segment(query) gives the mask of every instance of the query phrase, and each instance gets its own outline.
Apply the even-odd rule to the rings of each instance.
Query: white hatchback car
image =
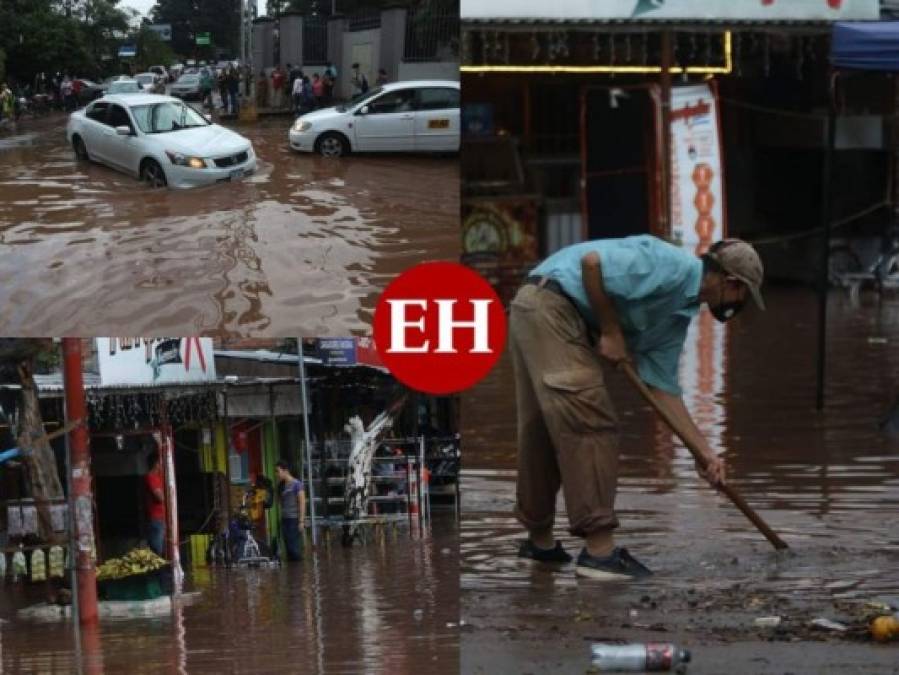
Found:
[[[251,142],[246,138],[226,128],[210,122],[206,117],[176,98],[150,94],[108,95],[71,114],[65,134],[78,159],[95,160],[137,177],[155,187],[166,186],[184,188],[238,179],[253,173],[256,169],[256,159]]]
[[[317,152],[325,156],[340,156],[353,152],[457,152],[460,145],[460,82],[448,80],[418,80],[397,82],[375,88],[343,105],[315,111],[301,116],[294,122],[288,134],[290,147],[298,151]]]

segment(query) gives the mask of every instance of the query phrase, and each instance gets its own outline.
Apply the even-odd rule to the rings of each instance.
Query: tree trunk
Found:
[[[54,453],[46,437],[39,402],[37,387],[33,377],[33,361],[29,359],[18,363],[18,371],[21,385],[22,405],[19,420],[19,432],[18,444],[28,470],[27,475],[30,492],[36,503],[39,521],[39,536],[46,541],[53,541],[55,537],[51,521],[49,500],[56,500],[64,497]]]

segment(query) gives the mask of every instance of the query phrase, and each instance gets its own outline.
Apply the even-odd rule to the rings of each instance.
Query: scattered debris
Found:
[[[811,626],[825,630],[841,632],[845,632],[850,628],[844,624],[824,618],[817,618],[810,622]]]
[[[689,651],[670,643],[630,644],[626,645],[601,643],[592,645],[592,667],[601,672],[667,672],[673,669],[679,669],[691,660],[691,655]]]
[[[754,620],[754,625],[758,627],[767,628],[773,628],[778,627],[781,623],[783,619],[779,616],[769,616],[767,617],[759,617]]]
[[[870,632],[873,638],[880,642],[887,642],[893,640],[899,639],[899,613],[889,616],[881,616],[874,619],[870,625]]]
[[[848,590],[857,587],[863,582],[860,578],[855,580],[851,580],[837,581],[826,584],[825,588],[833,592],[838,592]]]

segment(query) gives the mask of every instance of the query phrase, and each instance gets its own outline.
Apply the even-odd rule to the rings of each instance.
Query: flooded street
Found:
[[[457,533],[453,518],[435,519],[431,537],[411,541],[407,531],[364,547],[344,548],[335,542],[299,563],[272,570],[199,569],[188,575],[187,590],[201,591],[200,599],[160,619],[101,620],[99,635],[85,634],[83,641],[84,658],[80,672],[93,673],[404,673],[423,672],[454,675],[459,669]],[[8,673],[66,674],[79,671],[71,623],[38,624],[14,621],[0,625],[0,671]]]
[[[257,174],[240,182],[184,191],[152,190],[132,178],[100,165],[76,161],[64,138],[65,117],[55,115],[0,136],[0,329],[2,335],[110,334],[250,336],[329,335],[367,332],[377,296],[395,274],[422,260],[458,258],[459,171],[456,157],[362,155],[336,160],[293,153],[286,144],[290,117],[273,118],[252,126],[234,125],[234,129],[250,138],[261,163]]]
[[[854,308],[843,293],[830,299],[827,404],[824,414],[815,412],[815,299],[810,290],[767,289],[768,312],[747,312],[724,330],[707,316],[694,329],[680,367],[686,402],[715,449],[725,453],[731,481],[792,548],[779,555],[726,498],[717,495],[697,477],[688,451],[664,429],[622,376],[610,373],[607,380],[622,422],[617,544],[627,547],[656,573],[648,582],[626,584],[576,580],[572,564],[553,571],[516,558],[517,542],[524,535],[511,514],[515,495],[515,411],[510,362],[506,358],[488,380],[462,398],[466,451],[463,477],[462,580],[462,673],[583,673],[590,665],[590,643],[600,641],[675,642],[693,650],[689,673],[899,673],[895,645],[875,645],[861,631],[869,600],[899,605],[899,441],[879,428],[899,392],[899,299],[862,296],[862,307]],[[560,498],[555,528],[569,553],[578,554],[582,543],[569,535]],[[808,627],[808,622],[820,617],[847,623],[851,628],[843,635]],[[778,629],[755,627],[756,617],[782,616]]]

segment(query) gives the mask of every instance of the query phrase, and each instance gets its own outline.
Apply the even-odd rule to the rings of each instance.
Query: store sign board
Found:
[[[671,91],[671,222],[673,240],[696,251],[697,255],[705,252],[709,245],[725,236],[724,215],[724,187],[722,176],[721,143],[717,96],[709,84],[675,87]]]
[[[97,338],[97,348],[101,386],[116,386],[169,384],[211,382],[216,379],[212,338],[192,337],[188,338]]]
[[[556,2],[546,2],[542,0],[461,0],[460,8],[462,20],[487,20],[491,19],[540,20],[691,20],[782,21],[786,20],[821,21],[854,20],[878,20],[880,12],[878,0],[560,0]]]
[[[324,365],[331,366],[348,366],[356,364],[356,347],[355,340],[351,337],[345,338],[330,338],[317,340],[316,350]]]

